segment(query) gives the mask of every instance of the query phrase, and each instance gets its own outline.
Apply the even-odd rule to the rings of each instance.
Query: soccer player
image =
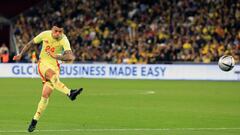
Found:
[[[14,56],[13,60],[19,61],[22,57],[24,53],[26,53],[29,49],[31,47],[37,44],[42,44],[42,48],[41,51],[38,64],[38,71],[43,83],[42,95],[36,112],[28,128],[28,132],[32,132],[36,129],[36,125],[41,116],[43,112],[46,108],[48,104],[49,100],[49,98],[54,89],[58,90],[63,93],[67,95],[72,101],[75,100],[78,95],[82,92],[83,88],[77,89],[70,89],[62,83],[59,79],[60,66],[59,65],[58,60],[65,61],[73,61],[75,58],[71,50],[69,41],[67,37],[63,32],[64,32],[63,28],[60,23],[54,25],[53,26],[51,30],[44,31],[42,32],[34,38],[28,43],[27,43],[18,55]]]

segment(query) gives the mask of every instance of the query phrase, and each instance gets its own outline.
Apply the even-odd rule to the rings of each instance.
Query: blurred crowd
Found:
[[[51,24],[55,21],[61,21],[64,25],[65,33],[70,41],[74,53],[76,57],[76,61],[87,62],[133,63],[168,63],[182,61],[187,62],[204,63],[208,63],[216,61],[223,55],[232,55],[238,63],[240,59],[240,4],[239,0],[52,0],[40,5],[33,7],[18,17],[15,22],[15,33],[17,40],[17,44],[20,49],[29,41],[40,32],[52,28]],[[41,46],[37,46],[31,50],[29,54],[24,57],[26,61],[31,61],[32,52],[38,54]]]

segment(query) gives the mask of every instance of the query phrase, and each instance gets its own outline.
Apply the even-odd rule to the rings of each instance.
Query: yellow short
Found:
[[[45,76],[48,69],[52,69],[57,75],[59,78],[60,70],[60,66],[57,62],[57,66],[54,66],[51,64],[44,63],[40,61],[38,63],[38,72],[41,78],[43,83],[45,83],[47,81]]]

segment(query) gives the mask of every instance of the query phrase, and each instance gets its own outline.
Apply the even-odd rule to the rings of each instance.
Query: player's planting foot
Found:
[[[67,96],[73,101],[74,100],[75,100],[78,95],[82,92],[83,88],[81,88],[79,89],[72,90],[70,91],[70,95]]]
[[[32,119],[32,120],[29,126],[28,131],[29,132],[33,132],[35,130],[37,122],[37,120]]]

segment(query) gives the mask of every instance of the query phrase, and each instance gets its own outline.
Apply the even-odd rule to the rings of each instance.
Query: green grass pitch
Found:
[[[55,90],[51,96],[49,104],[38,124],[36,132],[31,133],[27,133],[27,127],[36,110],[37,105],[40,98],[42,85],[40,79],[0,79],[0,135],[24,135],[28,134],[39,135],[129,135],[240,135],[240,82],[210,81],[173,81],[151,80],[122,80],[100,79],[61,79],[65,84],[71,88],[82,87],[85,89],[76,101],[71,101],[63,94]]]

